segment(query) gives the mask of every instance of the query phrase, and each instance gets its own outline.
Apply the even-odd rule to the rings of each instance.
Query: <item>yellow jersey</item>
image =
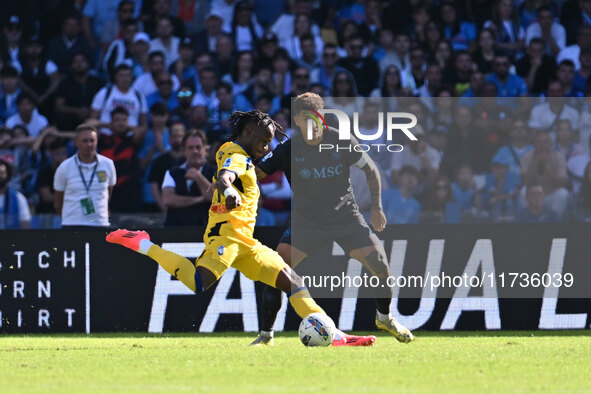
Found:
[[[232,223],[235,230],[243,235],[252,237],[256,220],[258,201],[260,193],[257,183],[257,179],[254,166],[251,158],[241,146],[234,142],[230,141],[223,144],[216,153],[217,173],[212,180],[217,183],[217,178],[220,171],[225,170],[235,173],[237,177],[232,185],[239,193],[242,201],[241,205],[229,211],[226,208],[226,197],[216,189],[213,195],[212,204],[209,211],[209,220],[208,227],[211,227],[217,223],[224,222]]]

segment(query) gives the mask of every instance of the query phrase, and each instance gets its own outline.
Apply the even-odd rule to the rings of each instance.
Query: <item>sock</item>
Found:
[[[273,338],[274,334],[274,330],[267,331],[265,330],[261,330],[261,335],[266,336]]]
[[[261,321],[261,329],[267,331],[271,331],[273,330],[276,317],[281,307],[282,301],[282,295],[280,290],[270,286],[265,285],[263,291],[261,307],[260,311]]]
[[[146,255],[147,255],[149,250],[152,245],[154,245],[150,240],[146,239],[142,239],[140,242],[138,252],[143,254]]]
[[[288,294],[289,301],[296,312],[302,319],[312,313],[319,313],[326,314],[323,309],[319,306],[317,304],[311,296],[309,292],[306,287],[301,287]]]
[[[194,292],[196,292],[196,284],[195,277],[196,269],[193,263],[187,259],[175,253],[163,249],[157,245],[152,244],[146,254],[153,259],[169,273],[174,276]],[[142,246],[140,242],[140,251]]]
[[[376,308],[379,312],[386,315],[389,314],[390,310],[391,298],[375,298]]]
[[[378,320],[383,321],[389,319],[390,315],[388,312],[388,314],[384,314],[377,310],[377,314]]]
[[[342,331],[337,328],[335,331],[334,340],[342,340],[340,339],[346,337],[346,334]]]

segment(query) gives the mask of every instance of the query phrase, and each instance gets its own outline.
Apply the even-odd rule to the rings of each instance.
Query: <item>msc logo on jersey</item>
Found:
[[[311,172],[308,168],[302,168],[299,173],[300,176],[305,179],[322,179],[329,178],[343,174],[344,169],[344,165],[340,164],[336,166],[331,166],[319,168],[313,168]]]

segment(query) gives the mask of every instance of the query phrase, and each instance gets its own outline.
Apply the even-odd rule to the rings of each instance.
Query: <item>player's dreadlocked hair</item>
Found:
[[[257,126],[266,126],[270,124],[274,127],[276,132],[279,132],[283,137],[288,137],[286,133],[283,130],[282,126],[276,122],[267,114],[259,110],[253,110],[248,112],[236,111],[231,114],[228,120],[229,124],[232,129],[232,133],[228,140],[231,141],[235,141],[241,134],[247,124],[253,124]]]

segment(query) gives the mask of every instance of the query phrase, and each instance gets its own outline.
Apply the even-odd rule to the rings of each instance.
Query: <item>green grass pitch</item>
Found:
[[[561,332],[458,332],[434,333],[418,332],[416,341],[405,346],[386,334],[379,334],[377,342],[373,348],[306,348],[300,344],[296,333],[282,333],[276,336],[274,348],[249,348],[249,344],[254,334],[168,334],[162,335],[124,334],[0,336],[0,392],[121,393],[138,392],[233,392],[370,392],[513,392],[548,391],[591,392],[591,333],[587,331],[565,331]]]

